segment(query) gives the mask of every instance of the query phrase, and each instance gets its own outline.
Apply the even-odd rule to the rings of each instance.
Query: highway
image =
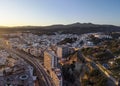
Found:
[[[39,80],[39,83],[41,83],[40,86],[55,86],[55,85],[51,78],[46,71],[45,71],[43,66],[37,61],[36,62],[36,58],[35,60],[34,57],[25,53],[23,53],[15,49],[6,47],[4,45],[4,47],[6,50],[15,54],[21,58],[22,58],[26,61],[30,63],[30,64],[34,66],[34,67],[37,72],[37,76]]]

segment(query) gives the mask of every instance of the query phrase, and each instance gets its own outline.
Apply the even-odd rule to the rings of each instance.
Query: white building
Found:
[[[44,54],[44,65],[47,70],[50,70],[55,68],[56,66],[57,68],[57,62],[58,64],[57,59],[57,57],[53,52],[49,51],[45,51]]]
[[[101,34],[94,34],[94,37],[102,39],[105,38],[111,39],[113,38],[109,35]]]
[[[69,51],[69,47],[63,46],[62,47],[58,47],[57,50],[57,55],[59,58],[63,58],[68,56],[70,52]]]
[[[63,79],[61,73],[61,71],[58,67],[57,69],[58,60],[57,62],[58,59],[54,52],[49,50],[50,51],[45,51],[44,54],[44,65],[47,70],[48,72],[49,70],[49,73],[54,82],[56,86],[62,86],[63,82]]]
[[[51,76],[56,86],[63,86],[63,78],[61,72],[62,71],[58,68],[55,69],[51,72]]]

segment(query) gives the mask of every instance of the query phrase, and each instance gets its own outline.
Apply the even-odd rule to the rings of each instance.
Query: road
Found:
[[[7,47],[4,46],[4,47],[7,51],[11,52],[24,59],[24,60],[32,64],[31,65],[33,65],[37,72],[37,75],[39,80],[39,83],[41,83],[40,86],[55,86],[54,82],[52,80],[51,78],[46,71],[44,70],[44,67],[38,61],[36,61],[36,59],[34,59],[34,57],[30,55],[26,54],[19,51],[18,51],[19,50],[13,49],[12,48],[11,49]],[[43,80],[41,81],[41,80]],[[42,82],[42,81],[44,81]]]
[[[85,60],[92,63],[103,73],[105,74],[103,75],[106,75],[109,79],[113,81],[116,86],[118,86],[118,82],[114,77],[109,74],[107,70],[106,71],[100,63],[97,63],[92,60],[88,58],[83,55],[82,55]]]

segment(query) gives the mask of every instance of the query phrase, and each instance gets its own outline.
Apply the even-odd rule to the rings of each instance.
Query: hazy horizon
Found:
[[[7,28],[11,27],[10,28],[14,27],[12,28],[17,27],[44,27],[56,25],[69,25],[77,23],[83,24],[87,23],[85,24],[90,23],[96,25],[111,25],[120,27],[119,25],[109,24],[100,24],[89,22],[82,22],[84,23],[78,22],[72,22],[74,23],[62,24],[55,24],[43,25],[21,25],[9,26],[0,26],[0,28],[2,27],[5,28],[9,27]]]
[[[102,24],[115,25],[120,26],[120,9],[119,11],[120,5],[120,1],[118,0],[91,0],[93,1],[87,0],[65,0],[13,0],[15,1],[9,0],[0,0],[0,26],[7,26],[11,27],[18,26],[46,26],[60,24],[70,24],[78,22],[83,23],[90,23],[88,22],[95,24]]]

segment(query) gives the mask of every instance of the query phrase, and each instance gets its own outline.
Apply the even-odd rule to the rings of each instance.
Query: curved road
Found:
[[[37,61],[35,61],[37,60],[33,58],[35,57],[25,54],[26,53],[22,53],[17,50],[4,47],[6,50],[11,52],[22,58],[33,65],[37,72],[37,75],[39,79],[43,79],[44,83],[40,81],[38,82],[41,83],[41,86],[55,86],[55,85],[51,78],[46,71],[45,71],[43,66]]]
[[[103,73],[105,74],[103,75],[106,75],[109,79],[113,81],[116,86],[118,86],[118,81],[113,77],[106,71],[105,71],[100,63],[97,63],[92,60],[88,58],[83,55],[82,55],[85,60],[92,63]]]

